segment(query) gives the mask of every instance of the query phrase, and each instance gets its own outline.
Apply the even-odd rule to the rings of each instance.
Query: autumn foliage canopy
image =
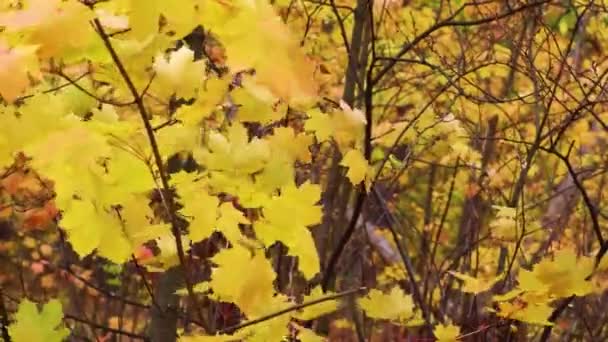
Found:
[[[608,256],[607,212],[604,207],[607,159],[608,3],[590,0],[274,0],[2,0],[0,8],[0,333],[6,342],[105,341],[201,342],[206,341],[602,341],[608,339]]]

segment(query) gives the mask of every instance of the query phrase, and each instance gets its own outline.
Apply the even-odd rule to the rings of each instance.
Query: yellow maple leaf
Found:
[[[309,117],[305,124],[305,129],[308,131],[313,131],[315,135],[318,142],[322,142],[328,140],[333,134],[333,127],[332,118],[328,115],[322,112],[318,109],[314,109],[308,112]]]
[[[492,207],[497,210],[496,218],[491,221],[489,225],[492,231],[492,235],[498,238],[507,240],[511,241],[517,238],[517,220],[516,222],[517,213],[516,208],[507,207],[503,206],[496,206],[496,205]]]
[[[210,116],[217,105],[221,104],[228,91],[229,78],[219,78],[211,77],[202,83],[197,95],[195,101],[192,105],[181,105],[175,113],[175,117],[187,126],[194,126],[200,123],[204,119]]]
[[[415,309],[413,301],[411,296],[404,294],[403,290],[397,287],[393,287],[388,294],[376,289],[370,290],[366,297],[357,300],[358,305],[365,311],[366,315],[372,318],[389,320],[410,326],[420,325],[424,322],[420,317],[419,313]]]
[[[172,233],[168,233],[159,237],[155,241],[157,247],[160,251],[160,254],[151,259],[145,261],[148,271],[155,272],[163,272],[172,267],[180,264],[179,257],[177,251],[176,241]],[[187,237],[182,235],[181,238],[183,246],[189,246],[190,242]]]
[[[582,257],[578,258],[572,249],[568,248],[556,252],[553,260],[544,259],[536,265],[532,271],[537,279],[547,286],[547,292],[557,297],[567,297],[571,295],[584,296],[592,291],[592,282],[584,280],[593,271],[593,259],[588,257]]]
[[[62,321],[63,315],[61,302],[55,299],[51,300],[44,304],[41,311],[38,310],[36,303],[30,301],[26,299],[21,302],[15,315],[15,322],[7,327],[9,334],[13,341],[19,342],[23,341],[32,342],[59,342],[64,340],[70,333],[69,329],[62,325]]]
[[[460,280],[462,280],[464,283],[462,290],[464,292],[476,294],[489,290],[495,283],[503,277],[503,275],[499,275],[494,277],[486,278],[476,278],[463,274],[453,271],[449,271],[449,273]]]
[[[276,241],[282,241],[289,249],[289,254],[298,256],[300,269],[308,279],[319,271],[319,260],[314,241],[310,232],[307,227],[320,223],[322,215],[321,207],[315,204],[320,200],[321,191],[319,185],[313,184],[307,182],[298,187],[292,184],[282,188],[280,196],[275,196],[265,204],[262,210],[264,218],[255,222],[254,228],[261,241],[266,245],[270,245]]]
[[[242,82],[242,87],[234,89],[231,93],[231,97],[235,104],[240,105],[236,118],[239,122],[258,122],[264,124],[280,120],[284,117],[287,111],[286,105],[267,88],[256,83],[255,76],[245,78]]]
[[[131,29],[131,33],[136,39],[141,40],[151,35],[157,34],[160,30],[159,21],[161,14],[164,21],[162,27],[164,31],[172,31],[176,37],[181,37],[189,33],[198,23],[199,12],[198,10],[197,1],[187,0],[175,0],[171,1],[159,0],[121,0],[126,3],[122,5],[128,9],[129,18],[129,22]]]
[[[357,149],[350,149],[344,156],[340,164],[348,168],[347,176],[353,185],[357,185],[363,181],[368,173],[369,165],[367,161],[361,152]]]
[[[304,342],[322,342],[327,341],[327,338],[321,336],[316,334],[313,330],[302,327],[296,324],[291,325],[294,326],[298,332],[297,336],[299,341]]]
[[[251,251],[239,245],[222,250],[211,259],[218,267],[213,270],[209,284],[213,291],[213,295],[216,299],[235,303],[248,318],[252,319],[267,313],[273,310],[273,304],[283,296],[275,296],[273,282],[276,276],[271,265],[262,252],[258,252],[252,255]]]
[[[171,183],[176,188],[179,199],[183,207],[180,211],[190,222],[188,229],[189,231],[188,235],[189,239],[195,242],[200,241],[210,236],[216,228],[217,221],[219,212],[218,213],[219,199],[215,196],[209,194],[203,182],[197,179],[198,175],[182,171],[172,176]]]
[[[200,129],[197,129],[196,126],[190,126],[179,123],[178,123],[164,127],[156,133],[159,149],[162,155],[169,156],[177,153],[191,151],[199,147],[201,139]],[[167,121],[165,118],[159,118],[159,121],[153,121],[153,125],[159,125]]]
[[[433,335],[437,338],[437,342],[453,342],[457,341],[458,337],[460,334],[460,327],[450,324],[446,325],[436,325],[433,330]]]
[[[217,221],[217,227],[220,232],[233,244],[243,239],[241,232],[239,228],[239,224],[250,224],[249,220],[244,216],[242,212],[235,208],[232,202],[226,202],[221,204],[219,208],[220,217]]]
[[[540,280],[534,272],[523,269],[520,269],[518,273],[518,279],[517,277],[518,285],[518,289],[529,292],[535,292],[544,293],[548,291],[548,287],[545,283]]]
[[[545,325],[554,325],[548,319],[554,309],[545,301],[534,302],[536,301],[528,302],[524,300],[517,300],[513,302],[504,302],[498,303],[498,316],[506,318],[513,319],[532,324]]]
[[[273,158],[280,155],[288,160],[292,162],[298,160],[304,163],[310,162],[311,158],[309,147],[312,143],[312,139],[311,135],[301,134],[296,135],[292,127],[279,127],[274,130],[273,135],[267,138],[270,144],[274,147],[272,150],[273,154]]]
[[[72,246],[77,253],[83,257],[89,254],[97,248],[99,254],[116,263],[121,263],[127,260],[131,254],[129,242],[122,233],[120,227],[118,219],[107,210],[87,200],[80,200],[76,201],[72,201],[71,205],[67,207],[62,217],[61,225],[65,230]]]

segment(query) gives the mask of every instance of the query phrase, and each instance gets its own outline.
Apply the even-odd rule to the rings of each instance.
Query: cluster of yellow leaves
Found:
[[[354,185],[371,179],[373,172],[361,149],[363,130],[368,121],[362,111],[341,102],[340,109],[328,114],[310,109],[303,133],[291,127],[274,127],[271,134],[254,134],[242,123],[251,122],[267,125],[286,116],[286,105],[304,107],[317,93],[309,61],[270,4],[264,0],[179,0],[174,2],[125,0],[101,2],[94,12],[77,0],[28,0],[23,7],[0,14],[0,25],[8,34],[0,44],[0,97],[11,104],[30,91],[39,93],[56,85],[57,78],[47,83],[40,76],[51,58],[91,76],[77,83],[98,98],[109,98],[125,105],[99,104],[74,86],[25,99],[19,110],[1,108],[0,162],[5,165],[18,150],[33,158],[33,166],[54,181],[58,207],[63,211],[61,223],[73,247],[82,257],[94,251],[115,263],[126,262],[144,242],[155,240],[160,253],[150,265],[160,264],[163,269],[177,264],[175,241],[166,224],[160,224],[145,200],[150,191],[159,187],[155,166],[150,162],[152,154],[135,106],[129,105],[133,99],[90,21],[97,18],[106,29],[129,31],[109,38],[139,91],[148,90],[144,102],[154,126],[162,124],[168,117],[164,103],[175,97],[195,100],[171,114],[178,122],[155,132],[163,159],[180,152],[191,152],[202,167],[199,173],[172,175],[170,182],[181,204],[180,215],[189,221],[188,234],[182,237],[185,248],[219,230],[232,245],[211,258],[216,266],[209,281],[196,287],[216,300],[235,303],[250,321],[293,304],[273,287],[274,271],[262,248],[281,240],[298,259],[300,271],[309,279],[319,272],[319,258],[309,228],[321,222],[321,187],[310,182],[296,183],[294,164],[311,162],[310,149],[314,135],[319,143],[333,139],[344,156],[340,164],[348,169],[347,176]],[[411,297],[395,286],[387,294],[376,289],[357,301],[368,316],[414,327],[423,323]],[[226,52],[230,75],[220,78],[206,74],[204,61],[195,61],[194,52],[185,46],[175,50],[171,41],[186,34],[202,23],[220,42]],[[253,341],[280,341],[292,318],[311,319],[338,309],[338,301],[330,301],[241,330],[238,336]],[[428,136],[465,135],[457,120],[440,120],[441,126]],[[435,336],[444,341],[454,340],[459,332],[455,326],[436,326]],[[259,209],[259,217],[246,216],[230,202],[221,202],[219,194],[233,195],[243,209]],[[211,116],[219,104],[238,105],[236,118]],[[436,124],[437,118],[427,114],[415,127],[419,132],[407,138],[420,139],[426,129]],[[246,77],[241,86],[229,92],[229,84],[237,72],[253,68],[256,76]],[[463,140],[447,142],[443,148],[461,155],[473,155]],[[241,233],[240,225],[252,225],[257,241],[251,241]],[[430,26],[430,11],[416,11],[422,14],[418,29]],[[226,336],[181,338],[188,341],[225,340]],[[298,326],[300,336],[309,340],[320,339],[311,332]],[[322,291],[315,288],[303,301],[319,300]],[[490,285],[484,281],[466,289],[480,291]],[[412,13],[405,13],[409,29],[414,31]],[[52,304],[53,318],[45,321],[56,324],[57,308]],[[402,124],[391,126],[397,134]]]
[[[322,113],[318,110],[312,110],[308,112],[309,118],[305,123],[306,130],[314,132],[318,142],[322,142],[327,140],[332,136],[343,151],[355,144],[359,144],[363,136],[363,130],[367,121],[363,112],[358,109],[353,109],[342,100],[340,103],[341,110],[337,110],[331,115]]]
[[[364,113],[359,109],[352,109],[345,101],[340,101],[340,110],[336,111],[330,115],[323,113],[318,110],[312,110],[308,112],[309,117],[305,125],[306,130],[314,132],[318,142],[323,142],[333,138],[344,155],[340,164],[348,169],[346,176],[350,180],[352,184],[357,185],[365,180],[368,190],[375,172],[361,151],[361,143],[363,136],[363,131],[367,121]]]
[[[264,255],[263,251],[247,248],[242,245],[238,244],[231,248],[222,250],[210,260],[216,265],[209,282],[197,284],[198,291],[207,291],[211,290],[210,297],[216,300],[235,303],[246,317],[251,320],[282,310],[294,304],[285,295],[277,293],[274,287],[273,282],[276,275],[269,261]],[[179,341],[223,341],[238,338],[245,338],[249,341],[280,341],[287,333],[292,317],[302,319],[313,319],[336,310],[338,306],[337,300],[329,300],[317,305],[308,307],[299,312],[294,311],[267,321],[253,327],[243,329],[235,335],[197,336],[182,336]],[[324,296],[319,288],[315,288],[309,295],[304,297],[304,302],[320,299]],[[309,342],[321,338],[310,331],[299,326],[300,334],[305,336]],[[178,293],[185,293],[181,289]]]
[[[321,207],[315,204],[320,200],[321,191],[318,185],[306,183],[297,188],[293,186],[282,187],[280,196],[275,196],[262,208],[263,220],[257,221],[254,225],[255,231],[266,245],[270,245],[276,241],[283,241],[289,249],[289,253],[299,256],[299,267],[307,278],[314,276],[319,270],[320,264],[314,241],[307,227],[320,223],[322,215]]]
[[[514,319],[534,324],[552,325],[547,319],[553,310],[550,304],[554,300],[571,296],[571,295],[582,296],[589,294],[593,291],[593,283],[586,279],[593,270],[594,260],[589,257],[577,257],[572,249],[563,249],[556,252],[553,260],[546,258],[534,266],[531,271],[520,269],[518,276],[518,287],[503,295],[493,297],[498,303],[498,316]]]
[[[497,316],[522,321],[532,324],[549,325],[554,324],[547,320],[553,310],[551,303],[556,300],[574,295],[579,296],[585,296],[595,291],[594,283],[588,278],[594,270],[594,262],[593,258],[583,256],[578,258],[571,248],[564,248],[557,251],[552,259],[548,258],[543,259],[530,270],[520,269],[517,278],[518,285],[512,290],[502,295],[494,295],[493,300],[498,305]],[[463,281],[464,285],[460,290],[468,293],[477,294],[487,291],[498,281],[504,277],[504,275],[485,277],[473,277],[456,272],[449,272],[455,277]],[[495,311],[489,307],[488,310]]]
[[[242,70],[248,68],[255,68],[257,82],[271,90],[274,94],[292,104],[307,102],[316,95],[316,87],[311,78],[312,70],[311,66],[284,24],[269,3],[264,0],[256,0],[252,1],[242,0],[230,2],[216,0],[203,2],[201,11],[205,13],[202,23],[218,36],[224,45],[228,58],[228,65],[235,70]]]

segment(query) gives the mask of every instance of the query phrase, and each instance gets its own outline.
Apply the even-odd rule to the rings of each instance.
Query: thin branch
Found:
[[[569,160],[568,156],[563,155],[553,148],[552,149],[548,149],[540,148],[544,151],[555,156],[561,160],[566,166],[576,188],[578,189],[589,212],[592,223],[592,227],[594,231],[600,246],[602,246],[605,244],[605,240],[602,234],[601,229],[598,218],[598,211],[593,203],[586,190],[579,179],[577,174]],[[572,147],[574,142],[572,142],[570,150]]]
[[[360,49],[364,47],[364,43],[363,32],[368,14],[367,10],[368,2],[364,0],[358,0],[355,15],[355,23],[353,29],[352,39],[343,97],[345,102],[350,106],[354,108],[354,97],[355,85],[359,83],[359,79],[357,70],[360,53]],[[325,269],[321,283],[323,290],[326,292],[335,275],[335,269],[344,250],[355,230],[360,215],[364,206],[366,195],[365,188],[361,186],[357,195],[354,210],[346,230],[340,239],[339,243],[330,256],[329,261]],[[364,91],[365,95],[365,110],[366,122],[364,144],[365,142],[365,149],[364,153],[366,160],[370,161],[371,151],[372,125],[372,104],[373,88],[369,83],[373,69],[374,60],[372,60],[371,65],[366,74],[368,81]],[[362,85],[359,89],[363,89]]]
[[[355,294],[366,290],[365,286],[360,288],[352,289],[344,291],[307,302],[291,306],[279,311],[261,317],[253,320],[248,321],[222,330],[218,333],[221,334],[232,333],[238,330],[267,321],[290,312],[300,310],[313,305]]]
[[[438,30],[444,27],[457,26],[475,26],[490,23],[513,15],[528,9],[548,3],[551,0],[541,0],[543,1],[529,3],[493,16],[475,20],[467,21],[457,21],[453,19],[463,11],[465,5],[464,5],[446,20],[436,23],[416,37],[410,42],[404,45],[398,53],[393,57],[397,59],[400,58],[422,41]],[[372,85],[377,84],[392,68],[396,64],[397,60],[390,60],[376,75],[372,81]]]
[[[330,0],[331,7],[334,14],[338,23],[338,24],[343,41],[347,54],[348,55],[350,55],[350,48],[343,20],[339,13],[338,8],[336,5],[335,0]]]
[[[83,78],[90,74],[90,72],[86,72],[71,81],[74,81],[72,82],[68,82],[48,89],[41,92],[42,94],[46,94],[54,92],[71,85],[73,85],[73,82],[77,82]],[[15,103],[19,103],[38,94],[39,93],[35,93],[33,94],[25,95],[20,97],[15,100]]]
[[[155,131],[155,132],[165,127],[174,125],[180,122],[180,120],[174,119],[172,118],[161,124],[160,124],[152,129]]]
[[[52,73],[66,80],[70,86],[72,85],[85,94],[90,97],[101,103],[107,104],[119,107],[124,106],[128,106],[134,104],[135,100],[129,102],[123,103],[105,99],[101,98],[94,94],[89,91],[77,83],[77,80],[74,80],[60,70],[57,70]]]
[[[94,322],[92,322],[74,315],[69,314],[65,314],[63,319],[68,319],[90,326],[94,328],[99,329],[115,334],[123,335],[131,338],[132,339],[137,339],[142,340],[147,342],[150,341],[149,337],[142,335],[122,330],[113,328]]]
[[[415,270],[410,256],[406,253],[397,233],[394,226],[398,222],[386,206],[385,200],[377,190],[378,189],[373,189],[375,196],[388,216],[390,223],[388,226],[406,271],[410,280],[411,286],[410,286],[413,298],[418,305],[427,324],[430,324],[430,319],[429,312],[416,281]],[[438,321],[443,322],[443,317],[437,316]]]
[[[105,46],[108,51],[133,97],[145,128],[152,151],[163,189],[160,191],[161,199],[169,217],[173,235],[175,240],[178,257],[181,265],[189,299],[194,308],[198,309],[201,320],[203,320],[203,316],[196,296],[193,290],[193,285],[188,272],[189,268],[187,259],[185,254],[176,212],[174,200],[171,196],[165,197],[162,193],[170,194],[171,189],[167,174],[165,173],[163,161],[153,128],[150,121],[149,116],[142,99],[125,67],[113,46],[99,19],[95,18],[93,23]]]
[[[135,267],[137,271],[142,279],[142,281],[147,292],[151,299],[152,303],[157,309],[162,311],[156,299],[152,289],[146,278],[144,271],[144,270],[140,265],[135,256],[132,253],[131,257]]]
[[[126,304],[145,309],[149,309],[149,306],[129,299],[106,290],[96,285],[84,278],[79,275],[71,269],[69,265],[65,267],[58,267],[58,269],[66,272],[79,281],[83,283],[83,285],[96,291],[111,299],[114,299]],[[51,263],[47,262],[45,266],[52,268]]]
[[[551,314],[548,319],[549,322],[553,322],[561,315],[574,299],[577,296],[573,295],[563,300],[560,304]],[[549,340],[553,326],[553,325],[549,326],[546,326],[543,330],[542,334],[539,340],[541,342],[545,342]]]
[[[323,276],[321,284],[323,291],[326,292],[335,275],[335,268],[344,250],[355,230],[359,216],[363,208],[365,202],[366,194],[365,190],[361,189],[358,194],[352,216],[348,226],[345,232],[342,236],[337,246],[337,247],[331,255]]]

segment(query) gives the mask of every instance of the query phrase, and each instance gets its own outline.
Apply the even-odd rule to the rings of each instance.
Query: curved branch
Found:
[[[163,161],[153,128],[150,121],[149,116],[144,104],[142,96],[138,92],[125,67],[113,46],[99,19],[95,18],[93,21],[94,26],[105,45],[129,90],[133,97],[142,121],[153,153],[154,159],[160,178],[163,190],[160,191],[162,203],[165,208],[170,219],[172,233],[174,237],[178,256],[189,297],[190,302],[198,311],[201,321],[204,321],[200,306],[193,290],[193,283],[188,274],[188,263],[185,254],[182,240],[174,201],[171,196],[165,197],[163,193],[169,194],[171,190],[168,177],[164,169],[164,165]]]

